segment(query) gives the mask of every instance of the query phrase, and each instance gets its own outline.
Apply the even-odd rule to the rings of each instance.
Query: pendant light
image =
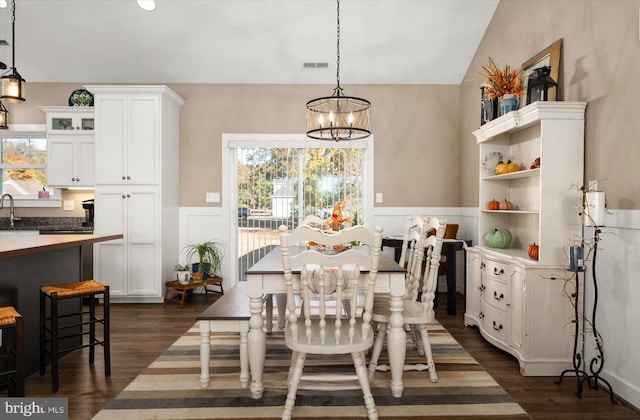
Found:
[[[0,98],[9,102],[25,102],[25,81],[18,72],[15,65],[15,0],[12,0],[12,66],[10,70],[10,74],[6,74],[1,77],[2,93]]]
[[[340,84],[340,0],[337,1],[337,84],[332,96],[313,99],[307,102],[306,121],[308,137],[321,140],[352,140],[366,138],[371,134],[370,127],[370,102],[365,99],[355,97],[345,96]]]
[[[3,105],[1,101],[0,102],[0,129],[8,129],[8,112],[4,105]]]

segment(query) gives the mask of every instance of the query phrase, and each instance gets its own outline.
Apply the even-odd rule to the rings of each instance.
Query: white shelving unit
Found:
[[[465,315],[465,324],[478,326],[481,333],[488,341],[518,358],[522,375],[558,375],[563,369],[571,367],[572,345],[572,332],[565,328],[572,315],[571,302],[563,292],[568,262],[566,250],[572,239],[582,236],[576,205],[580,194],[571,192],[571,185],[583,185],[584,127],[585,102],[537,102],[489,122],[474,132],[479,146],[479,235],[476,246],[469,250],[467,260],[467,309]],[[522,170],[498,176],[483,162],[495,152],[500,152],[505,159],[520,164]],[[508,229],[514,238],[507,249],[494,249],[487,246],[483,235],[494,229]],[[488,202],[494,200],[510,200],[513,205],[512,210],[488,210]],[[531,243],[539,244],[539,257],[537,261],[528,257],[527,250]],[[527,169],[538,156],[541,160],[540,168]]]

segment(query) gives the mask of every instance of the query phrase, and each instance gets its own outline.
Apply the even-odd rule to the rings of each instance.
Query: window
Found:
[[[15,199],[26,198],[37,198],[38,194],[46,185],[46,170],[47,142],[44,136],[21,135],[13,133],[9,133],[0,138],[0,170],[2,174],[2,183],[0,187],[0,193],[10,193]]]

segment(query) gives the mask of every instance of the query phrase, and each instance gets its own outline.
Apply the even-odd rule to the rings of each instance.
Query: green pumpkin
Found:
[[[484,239],[488,246],[492,248],[496,248],[503,249],[508,247],[512,240],[512,236],[508,229],[504,229],[502,230],[494,229],[485,234]]]

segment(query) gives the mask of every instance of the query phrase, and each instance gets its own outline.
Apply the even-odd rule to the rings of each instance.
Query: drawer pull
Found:
[[[504,270],[502,269],[501,269],[498,271],[497,267],[494,267],[494,275],[498,275],[497,276],[504,274]]]
[[[504,298],[504,294],[502,293],[498,296],[496,291],[495,290],[493,296],[495,300],[500,300]]]
[[[483,270],[486,266],[486,265],[483,261],[480,265],[480,269]]]
[[[482,319],[484,319],[485,315],[482,311],[479,313],[479,318]]]
[[[493,329],[497,331],[499,331],[503,329],[503,325],[501,324],[498,326],[496,326],[496,322],[494,320],[493,323]]]
[[[482,292],[486,289],[485,285],[481,284],[482,285],[478,287],[478,289],[481,293]]]

